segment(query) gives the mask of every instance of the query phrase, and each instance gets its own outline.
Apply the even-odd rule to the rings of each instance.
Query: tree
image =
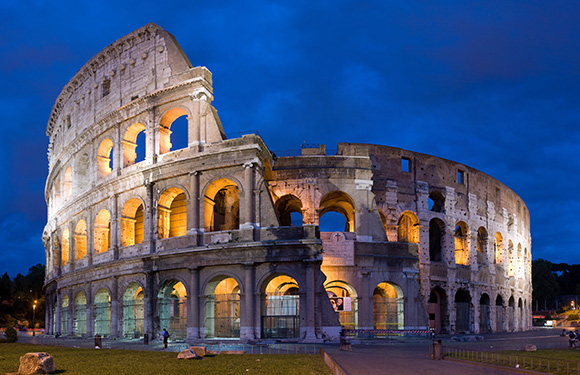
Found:
[[[539,302],[546,310],[547,306],[552,307],[553,303],[558,297],[560,292],[560,288],[557,279],[556,274],[552,272],[552,263],[546,260],[540,258],[532,262],[532,280],[533,290],[532,297],[536,302],[536,307]]]

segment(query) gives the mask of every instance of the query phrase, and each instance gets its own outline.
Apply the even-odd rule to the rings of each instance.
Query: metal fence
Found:
[[[560,375],[580,375],[580,362],[561,359],[545,358],[527,355],[523,352],[519,354],[500,352],[480,351],[463,348],[445,346],[443,349],[444,357],[508,367]]]

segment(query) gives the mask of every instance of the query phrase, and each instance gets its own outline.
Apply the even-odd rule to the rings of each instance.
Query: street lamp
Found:
[[[32,322],[33,328],[32,326],[33,332],[33,336],[35,336],[35,330],[34,332],[35,324],[35,312],[37,301],[38,300],[34,300],[33,309],[33,318]]]

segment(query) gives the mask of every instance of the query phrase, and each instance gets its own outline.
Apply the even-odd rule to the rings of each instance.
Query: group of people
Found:
[[[576,331],[570,331],[568,335],[570,348],[575,348],[576,350],[580,350],[580,334],[577,329]]]

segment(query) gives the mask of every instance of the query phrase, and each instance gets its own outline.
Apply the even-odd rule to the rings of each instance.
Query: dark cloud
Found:
[[[499,179],[523,198],[532,216],[533,256],[580,264],[580,252],[573,238],[580,224],[578,215],[580,186],[580,108],[580,24],[576,20],[580,4],[568,1],[539,2],[517,1],[460,2],[374,1],[271,2],[253,1],[192,2],[143,0],[138,6],[130,2],[31,1],[26,4],[8,0],[0,5],[3,21],[0,25],[0,118],[4,133],[0,140],[0,194],[11,197],[0,208],[0,265],[0,273],[11,270],[10,264],[18,264],[23,273],[30,265],[45,261],[40,238],[46,215],[43,192],[47,170],[45,129],[50,110],[62,87],[89,59],[112,42],[151,21],[173,33],[194,65],[205,65],[214,73],[214,102],[227,133],[257,129],[273,150],[298,149],[302,142],[327,144],[327,150],[336,148],[336,142],[358,142],[391,145],[459,161]]]

